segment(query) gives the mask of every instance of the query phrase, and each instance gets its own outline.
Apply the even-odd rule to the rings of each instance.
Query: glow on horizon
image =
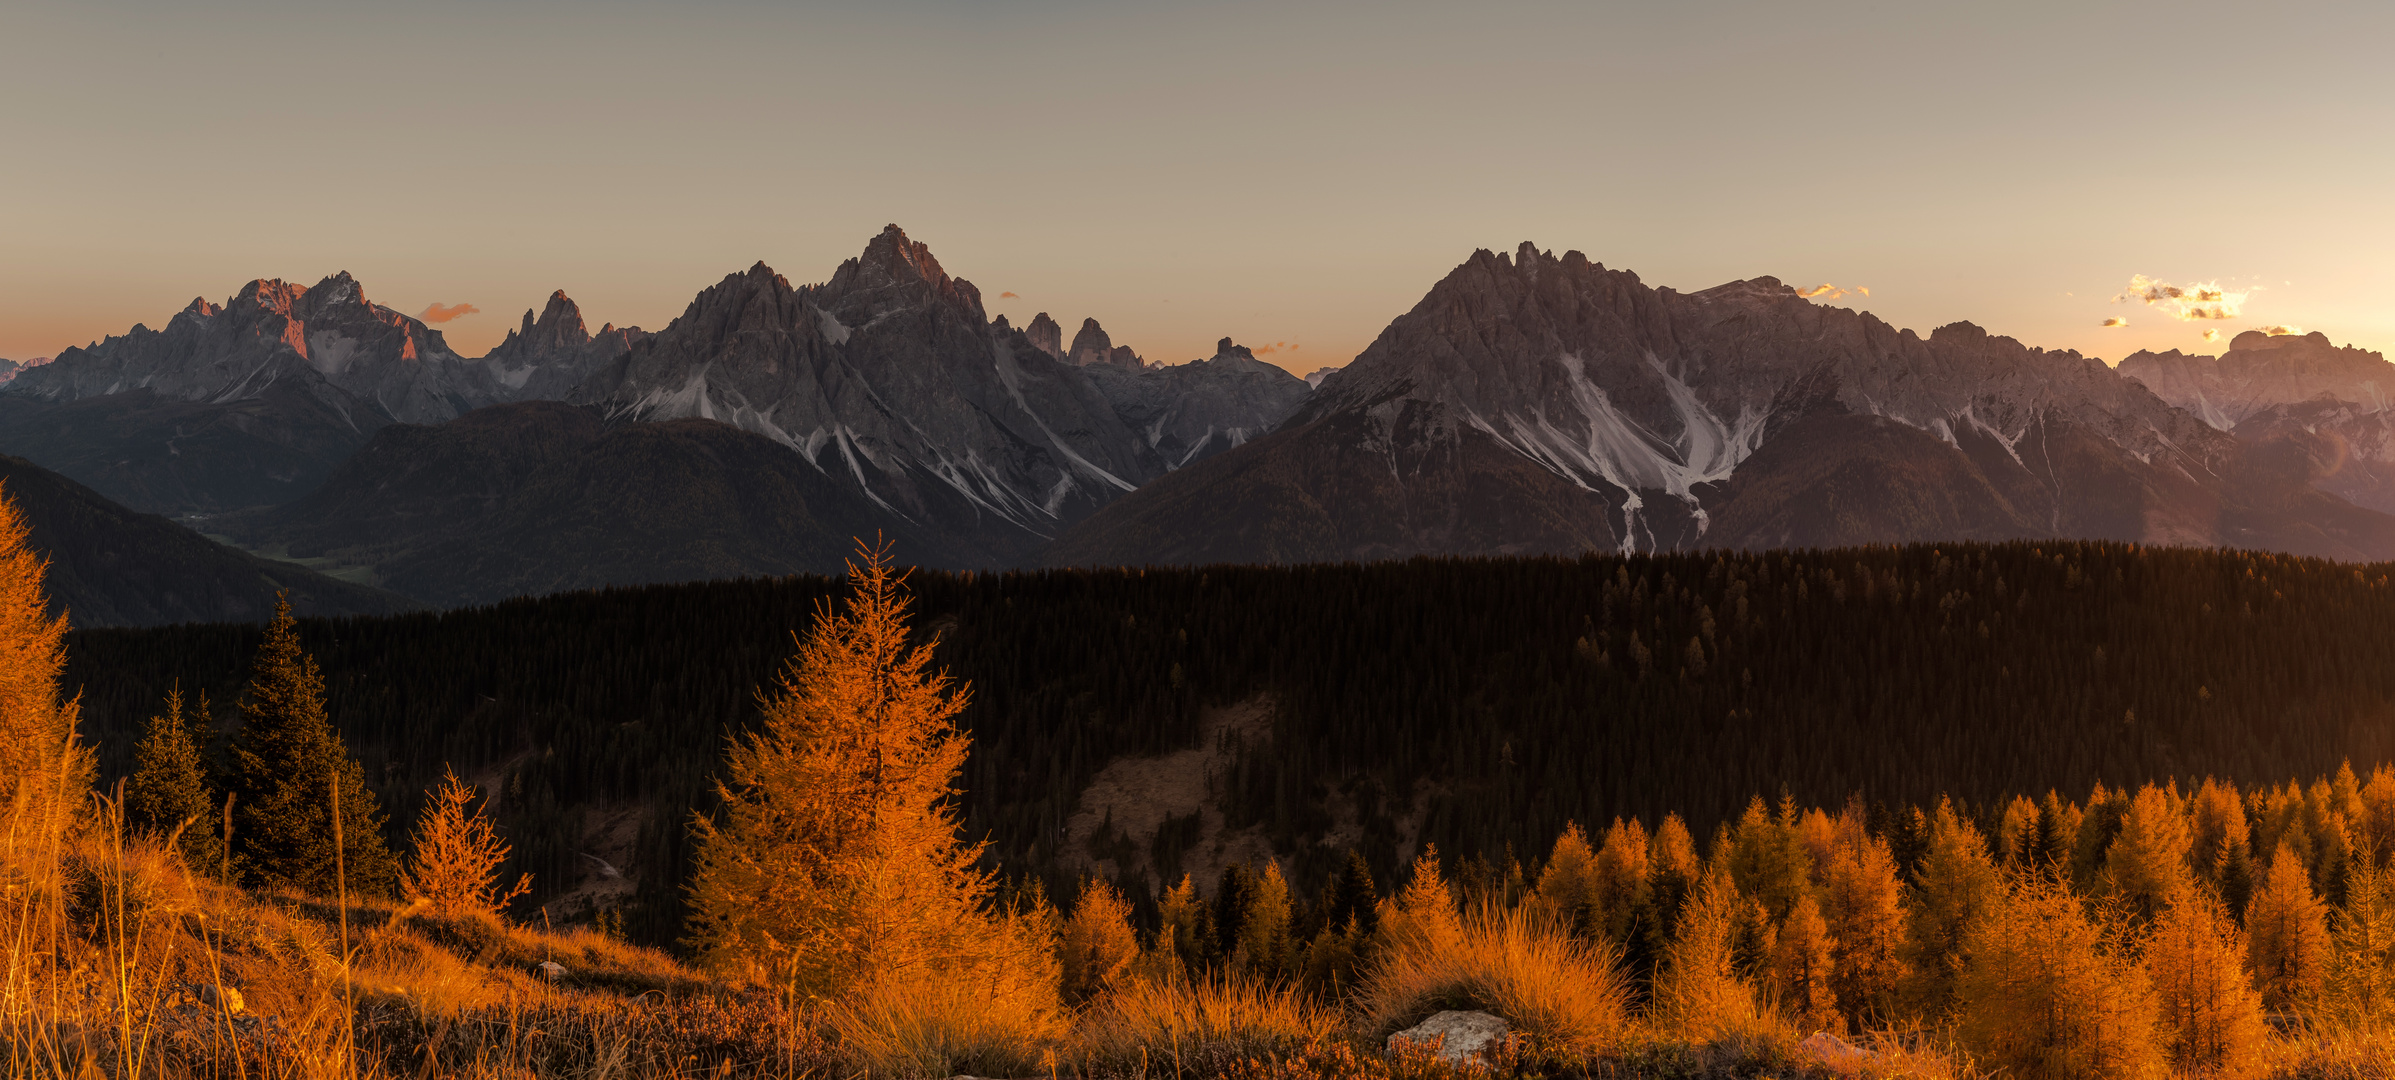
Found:
[[[0,357],[43,355],[170,317],[195,295],[217,302],[255,276],[306,282],[345,269],[394,310],[478,309],[436,326],[460,353],[477,356],[561,287],[598,323],[662,328],[698,290],[761,259],[796,282],[820,281],[886,222],[898,222],[1018,326],[1044,309],[1071,335],[1086,315],[1151,361],[1196,360],[1226,334],[1299,373],[1345,363],[1475,247],[1568,249],[1684,291],[1766,274],[1921,332],[1963,318],[2034,345],[2117,359],[2140,348],[2216,352],[2241,330],[2300,325],[2373,350],[2395,346],[2393,214],[2382,197],[2395,148],[2352,133],[2388,129],[2395,97],[2373,48],[2395,28],[2390,11],[2181,6],[2170,19],[2076,5],[1881,10],[1869,4],[1122,4],[1074,0],[902,0],[872,5],[512,3],[410,9],[239,0],[218,6],[31,0],[0,16],[0,139],[13,150],[0,201]],[[2237,318],[2191,321],[2112,301],[2135,276],[2247,291]],[[2199,133],[2163,101],[2192,91],[2210,101]]]

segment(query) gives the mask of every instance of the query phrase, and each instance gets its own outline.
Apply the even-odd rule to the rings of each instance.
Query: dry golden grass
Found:
[[[1540,1057],[1580,1062],[1615,1050],[1629,1036],[1628,987],[1610,948],[1572,938],[1561,926],[1526,909],[1482,905],[1461,919],[1461,936],[1450,942],[1427,936],[1400,937],[1369,968],[1358,1002],[1364,1030],[1383,1037],[1445,1009],[1486,1010],[1508,1019]]]
[[[1215,980],[1130,981],[1101,996],[1080,1016],[1066,1063],[1085,1074],[1140,1076],[1216,1075],[1234,1062],[1299,1059],[1324,1053],[1341,1043],[1346,1029],[1341,1017],[1288,989],[1271,987],[1245,977]]]
[[[1065,1030],[1062,1019],[1052,1011],[1024,1007],[1023,999],[956,979],[922,979],[871,982],[846,999],[821,1006],[818,1021],[833,1041],[839,1060],[855,1074],[889,1078],[948,1077],[961,1074],[1007,1077],[1049,1072]]]

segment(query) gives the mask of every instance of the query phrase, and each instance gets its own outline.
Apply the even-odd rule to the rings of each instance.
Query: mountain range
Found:
[[[702,290],[666,328],[590,330],[562,290],[483,358],[463,358],[421,322],[371,302],[346,273],[307,287],[255,280],[221,306],[198,300],[166,323],[67,351],[0,387],[0,450],[32,458],[134,509],[166,513],[257,553],[309,561],[440,606],[569,588],[836,569],[854,537],[884,536],[911,562],[954,568],[1372,560],[1415,556],[1833,546],[1924,540],[2076,538],[2263,548],[2346,559],[2395,559],[2395,423],[2383,400],[2395,373],[2378,354],[2333,347],[2324,336],[2240,335],[2222,358],[2137,354],[2116,367],[1953,323],[1925,336],[1809,299],[1768,277],[1683,294],[1565,251],[1474,252],[1349,364],[1299,378],[1223,338],[1212,357],[1169,366],[1144,360],[1088,317],[1070,342],[1044,311],[1019,329],[985,311],[980,291],[892,225],[818,284],[794,284],[762,262]]]

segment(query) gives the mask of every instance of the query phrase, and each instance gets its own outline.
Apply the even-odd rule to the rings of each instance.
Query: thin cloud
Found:
[[[2219,340],[2220,336],[2220,332],[2216,329],[2207,328],[2202,333],[2203,338],[2208,342],[2215,342]]]
[[[2114,303],[2136,302],[2160,308],[2172,317],[2181,321],[2220,320],[2238,318],[2251,291],[2231,291],[2214,282],[2175,285],[2139,274],[2133,276],[2128,288],[2113,299]]]
[[[1810,288],[1802,288],[1797,290],[1799,296],[1807,299],[1824,298],[1830,300],[1838,300],[1852,293],[1867,298],[1871,295],[1868,287],[1856,286],[1849,288],[1839,287],[1829,283],[1824,283]]]
[[[999,294],[999,299],[1014,299],[1019,298],[1019,294],[1011,291],[1004,291]]]
[[[421,321],[432,324],[446,323],[461,317],[479,313],[479,309],[469,303],[461,303],[453,305],[445,305],[435,302],[417,316]]]
[[[2300,327],[2284,325],[2272,325],[2259,328],[2266,334],[2270,336],[2301,336],[2306,332]]]
[[[2109,317],[2102,322],[2101,326],[2108,328],[2120,328],[2129,326],[2128,320],[2122,317]]]

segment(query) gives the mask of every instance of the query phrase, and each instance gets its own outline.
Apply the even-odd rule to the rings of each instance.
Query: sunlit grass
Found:
[[[1369,969],[1357,1004],[1366,1030],[1384,1036],[1446,1009],[1483,1010],[1507,1018],[1537,1052],[1560,1059],[1583,1060],[1617,1049],[1630,1034],[1629,989],[1610,948],[1579,940],[1527,910],[1483,904],[1464,914],[1460,939],[1450,941],[1427,937],[1402,937],[1393,942]]]
[[[1240,978],[1196,980],[1128,981],[1098,998],[1083,1012],[1075,1032],[1075,1063],[1101,1074],[1175,1075],[1211,1073],[1231,1061],[1311,1055],[1329,1048],[1343,1036],[1344,1023],[1338,1013],[1308,1001],[1294,991]]]

